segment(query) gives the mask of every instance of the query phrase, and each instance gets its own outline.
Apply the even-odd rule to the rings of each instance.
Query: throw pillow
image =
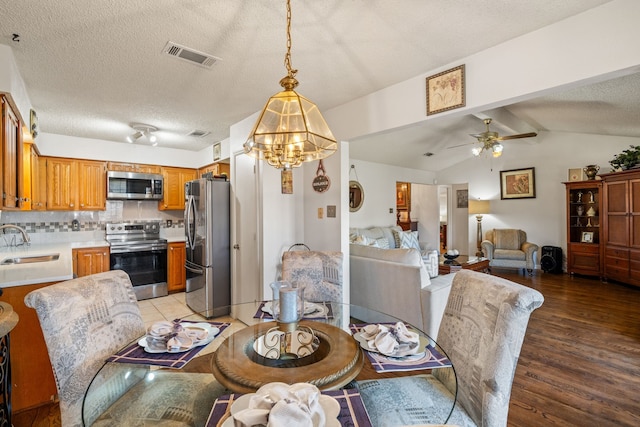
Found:
[[[420,251],[420,247],[419,243],[417,239],[416,233],[409,231],[394,231],[394,237],[397,248],[414,248]]]
[[[382,249],[390,249],[389,242],[387,238],[378,238],[380,239],[376,239],[376,246]]]

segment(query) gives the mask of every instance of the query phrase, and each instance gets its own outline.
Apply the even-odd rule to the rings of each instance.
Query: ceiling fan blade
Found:
[[[527,138],[533,137],[537,136],[537,133],[533,132],[529,132],[531,133],[518,134],[514,135],[501,136],[497,138],[496,139],[496,140],[501,141],[514,139]]]
[[[472,143],[466,143],[453,146],[447,147],[447,149],[451,149],[465,146],[470,145],[477,144],[474,142],[470,142]]]

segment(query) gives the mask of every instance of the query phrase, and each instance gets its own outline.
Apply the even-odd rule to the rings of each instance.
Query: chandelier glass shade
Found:
[[[491,152],[493,157],[500,157],[504,148],[502,144],[496,141],[484,141],[483,146],[479,147],[473,147],[472,152],[475,156],[479,156],[483,151]]]
[[[298,83],[295,77],[297,70],[292,69],[290,59],[291,42],[290,29],[291,19],[290,0],[287,0],[287,52],[285,56],[285,65],[289,74],[279,81],[284,90],[270,97],[260,114],[256,123],[244,146],[245,153],[260,160],[264,160],[273,167],[286,169],[299,166],[304,162],[308,162],[325,158],[333,154],[337,149],[337,142],[317,106],[311,101],[294,90]]]

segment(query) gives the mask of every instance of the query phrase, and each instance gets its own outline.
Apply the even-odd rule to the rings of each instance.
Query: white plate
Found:
[[[370,346],[368,340],[362,336],[362,332],[358,332],[352,335],[364,350],[373,352],[381,354],[384,356],[390,357],[401,358],[407,360],[407,358],[420,358],[425,354],[425,350],[424,350],[429,343],[429,341],[427,337],[420,335],[419,340],[419,348],[423,349],[423,351],[414,354],[408,355],[388,355],[380,352],[376,347]]]
[[[319,398],[319,402],[324,412],[326,420],[325,427],[341,427],[340,423],[337,418],[340,412],[340,406],[337,400],[333,397],[321,394]],[[248,408],[250,399],[256,393],[248,393],[250,394],[245,394],[237,398],[233,403],[230,409],[231,416],[226,419],[222,425],[222,427],[234,427],[234,422],[233,415],[238,412],[247,408]]]
[[[304,315],[313,315],[313,317],[321,317],[326,316],[328,312],[328,308],[325,304],[321,304],[310,302],[305,302]],[[271,315],[273,315],[272,305],[272,301],[266,301],[263,306],[261,310]]]
[[[197,323],[192,323],[187,322],[183,323],[183,328],[202,329],[207,331],[207,337],[202,340],[194,340],[192,346],[186,347],[182,347],[178,349],[162,350],[153,349],[149,348],[146,340],[146,336],[142,337],[137,344],[144,348],[145,351],[149,353],[180,353],[188,351],[193,348],[199,346],[203,346],[211,342],[217,335],[220,331],[219,328],[211,326],[210,324],[205,322]]]

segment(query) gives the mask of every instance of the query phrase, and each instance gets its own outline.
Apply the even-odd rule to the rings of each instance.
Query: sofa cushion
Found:
[[[417,266],[423,266],[424,264],[420,252],[414,249],[383,249],[371,246],[367,246],[352,244],[350,246],[350,255],[376,259],[384,261],[395,262],[408,265]]]
[[[420,245],[418,241],[417,232],[397,230],[393,230],[393,233],[395,242],[395,246],[399,248],[414,248],[421,251]]]
[[[518,250],[500,249],[494,249],[494,259],[517,260],[524,261],[526,257],[525,251]]]
[[[512,229],[494,229],[494,245],[496,249],[519,250],[521,246],[522,242],[520,240],[520,230]]]
[[[377,246],[383,248],[391,249],[399,247],[395,243],[393,232],[395,230],[402,231],[401,227],[397,226],[390,226],[386,227],[355,228],[350,228],[349,233],[350,239],[350,243],[356,243],[363,244],[357,241],[359,237],[363,236],[369,239],[377,241]]]

